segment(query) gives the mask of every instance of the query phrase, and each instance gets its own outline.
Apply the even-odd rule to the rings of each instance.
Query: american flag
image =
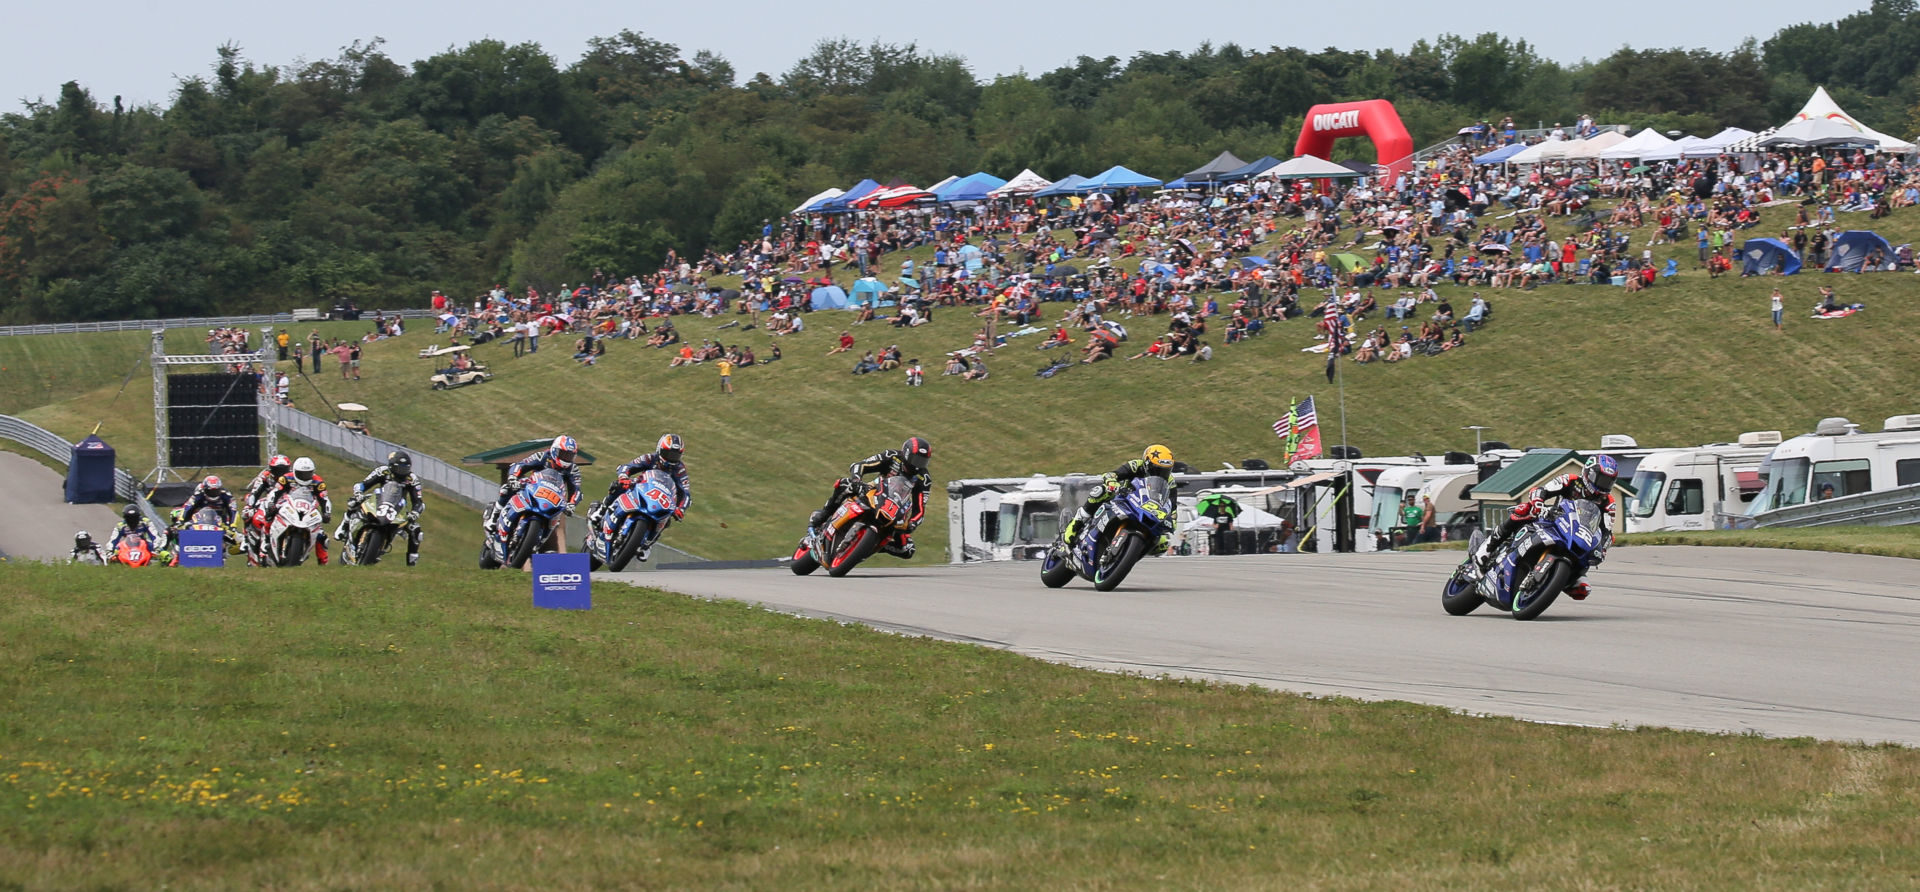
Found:
[[[1313,398],[1309,396],[1291,409],[1289,416],[1273,423],[1273,431],[1285,442],[1286,460],[1289,464],[1296,459],[1313,458],[1319,457],[1322,453],[1317,423],[1317,414]]]
[[[1317,424],[1317,417],[1313,397],[1309,396],[1292,410],[1292,414],[1275,422],[1272,427],[1276,435],[1284,439],[1299,431]]]

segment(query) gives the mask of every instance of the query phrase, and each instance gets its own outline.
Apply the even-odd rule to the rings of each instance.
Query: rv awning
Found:
[[[1735,475],[1740,494],[1756,494],[1764,490],[1765,482],[1756,470],[1736,470]]]
[[[1341,472],[1328,471],[1314,474],[1294,480],[1285,485],[1285,488],[1297,488],[1327,481],[1341,476]]]

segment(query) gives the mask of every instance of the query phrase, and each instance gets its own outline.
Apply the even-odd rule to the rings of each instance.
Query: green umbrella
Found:
[[[1652,168],[1647,165],[1639,165],[1628,170],[1628,173],[1633,174],[1643,173],[1648,171]]]
[[[1365,261],[1357,255],[1346,253],[1332,254],[1331,261],[1343,271],[1352,271],[1365,265]]]

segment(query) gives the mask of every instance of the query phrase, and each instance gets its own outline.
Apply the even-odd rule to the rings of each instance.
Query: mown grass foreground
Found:
[[[1413,704],[1306,699],[1247,688],[1088,673],[1000,652],[606,585],[591,613],[533,611],[524,575],[374,570],[335,577],[120,573],[23,565],[0,568],[0,704],[0,884],[29,888],[704,888],[825,889],[874,888],[1891,888],[1920,876],[1920,752],[1677,732],[1567,728],[1461,716]]]

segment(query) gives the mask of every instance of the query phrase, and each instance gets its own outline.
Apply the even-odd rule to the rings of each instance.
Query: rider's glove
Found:
[[[673,515],[675,519],[683,519],[685,514],[685,508],[681,506],[676,506],[673,510]]]

